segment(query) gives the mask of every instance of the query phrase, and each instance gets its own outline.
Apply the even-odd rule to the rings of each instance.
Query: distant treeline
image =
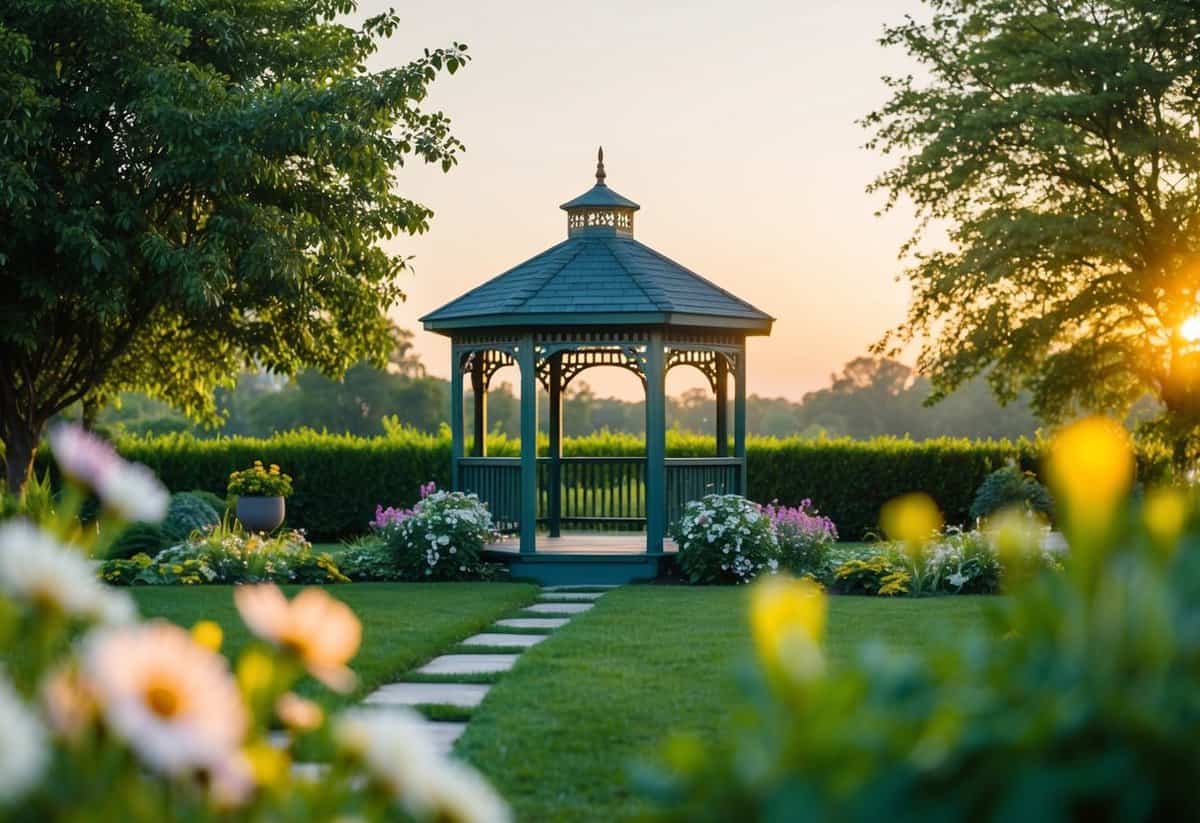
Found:
[[[265,375],[244,375],[233,389],[218,391],[218,402],[226,421],[219,429],[201,429],[164,404],[139,395],[126,395],[99,413],[96,426],[107,433],[150,434],[191,432],[202,438],[223,435],[263,437],[301,427],[364,436],[381,435],[384,416],[393,416],[402,424],[433,434],[447,421],[449,385],[447,380],[426,376],[419,362],[402,348],[386,370],[362,364],[350,369],[340,381],[307,370],[288,382]],[[804,395],[800,402],[750,395],[747,406],[747,427],[751,434],[777,437],[826,435],[865,438],[883,435],[908,436],[918,440],[936,437],[1015,438],[1033,435],[1040,426],[1023,397],[1005,407],[998,404],[983,381],[973,381],[940,403],[927,408],[929,382],[898,361],[866,357],[853,360],[822,389]],[[580,436],[603,430],[640,435],[644,433],[644,402],[597,396],[583,379],[575,380],[564,399],[564,426],[568,436]],[[695,389],[668,399],[668,425],[682,431],[709,433],[714,429],[715,403],[710,391]],[[509,383],[499,382],[488,395],[489,430],[510,435],[519,431],[519,404]],[[546,423],[547,399],[542,392],[540,421]],[[473,399],[467,394],[466,419],[471,420]]]

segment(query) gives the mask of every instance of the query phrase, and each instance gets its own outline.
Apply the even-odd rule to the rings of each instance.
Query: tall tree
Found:
[[[1054,421],[1088,408],[1122,413],[1145,393],[1161,400],[1164,410],[1159,426],[1183,461],[1200,422],[1200,63],[1200,19],[1193,0],[925,0],[931,14],[887,28],[881,43],[904,49],[921,67],[914,76],[886,78],[892,97],[864,121],[873,134],[868,144],[898,158],[873,186],[889,194],[888,207],[907,197],[916,206],[920,224],[904,251],[913,263],[907,271],[913,297],[906,321],[877,344],[875,351],[893,353],[912,340],[923,339],[916,369],[932,378],[935,400],[982,373],[1002,400],[1028,387],[1038,416]],[[948,243],[938,243],[929,233],[948,226]]]
[[[452,73],[467,59],[461,44],[430,52],[406,65],[370,73],[365,62],[399,24],[390,11],[353,28],[335,19],[355,11],[353,0],[8,0],[0,6],[0,312],[0,434],[6,446],[6,483],[18,489],[26,479],[45,420],[72,404],[136,387],[196,415],[214,414],[212,386],[254,366],[290,375],[306,365],[337,374],[364,357],[382,365],[394,344],[384,312],[401,295],[394,280],[406,261],[378,244],[398,232],[425,231],[431,212],[393,191],[394,173],[411,156],[449,169],[460,147],[443,115],[422,109],[427,88],[443,68]]]

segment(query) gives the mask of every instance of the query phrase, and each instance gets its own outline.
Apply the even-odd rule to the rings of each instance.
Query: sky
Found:
[[[373,68],[402,64],[429,48],[465,42],[473,59],[462,71],[436,80],[427,106],[446,112],[467,149],[450,173],[414,162],[398,173],[397,189],[436,212],[428,234],[391,241],[390,248],[413,259],[402,283],[408,299],[391,313],[401,326],[416,331],[416,347],[431,374],[447,376],[450,350],[446,338],[419,330],[418,317],[565,238],[566,216],[557,206],[593,185],[597,145],[604,145],[608,186],[639,203],[635,237],[777,317],[771,337],[750,339],[748,388],[751,393],[801,399],[903,318],[908,295],[897,254],[915,221],[905,205],[879,218],[883,196],[864,189],[888,161],[863,147],[867,134],[855,121],[886,100],[881,75],[911,70],[905,56],[877,44],[884,24],[920,10],[917,0],[744,0],[733,2],[478,0],[369,0],[360,4],[361,17],[395,5],[403,24],[372,62]],[[620,369],[597,369],[582,377],[601,395],[641,396],[640,383]],[[700,384],[697,371],[677,368],[668,376],[669,394]],[[506,369],[496,379],[516,380]]]

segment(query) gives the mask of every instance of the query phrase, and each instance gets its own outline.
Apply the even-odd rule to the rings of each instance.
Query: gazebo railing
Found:
[[[687,503],[710,494],[721,494],[744,493],[741,487],[741,470],[743,459],[734,457],[716,457],[712,458],[666,458],[666,522],[669,528],[678,521]]]
[[[559,527],[567,529],[639,530],[646,526],[646,458],[642,456],[615,457],[562,457],[559,464]],[[742,459],[733,457],[670,458],[665,461],[665,521],[668,527],[677,521],[687,503],[709,494],[741,493]],[[459,464],[460,487],[465,491],[474,493],[487,503],[497,530],[506,533],[519,532],[521,467],[519,458],[491,457],[464,457]],[[537,460],[538,521],[544,525],[552,520],[552,459],[544,457]]]
[[[488,457],[472,457],[459,460],[459,485],[463,491],[476,494],[488,505],[496,530],[505,533],[515,533],[519,531],[521,513],[520,508],[521,465],[519,458]]]
[[[560,505],[559,524],[562,528],[642,529],[645,524],[645,474],[646,458],[642,456],[615,456],[611,457],[564,457],[560,459]],[[552,458],[538,458],[539,520],[546,523],[551,519]]]

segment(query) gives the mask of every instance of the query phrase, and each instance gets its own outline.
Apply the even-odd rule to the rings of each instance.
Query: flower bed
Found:
[[[778,570],[780,550],[771,518],[765,514],[761,506],[738,495],[708,495],[700,500],[688,503],[672,534],[678,547],[678,564],[692,583],[746,583],[765,572]]]

